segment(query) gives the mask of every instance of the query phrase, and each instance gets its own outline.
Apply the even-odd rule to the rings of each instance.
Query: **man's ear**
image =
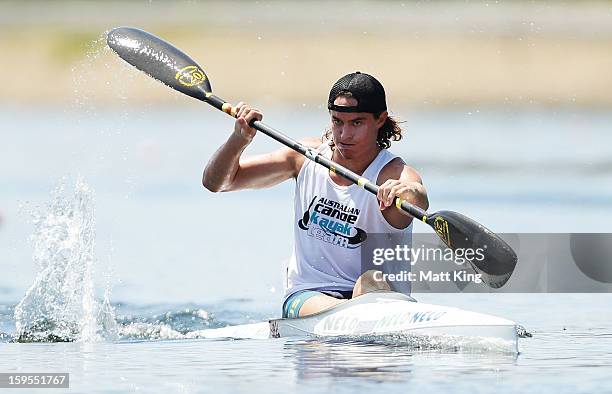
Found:
[[[379,129],[383,126],[386,121],[388,117],[388,113],[387,111],[383,111],[380,116],[376,119],[376,125]]]

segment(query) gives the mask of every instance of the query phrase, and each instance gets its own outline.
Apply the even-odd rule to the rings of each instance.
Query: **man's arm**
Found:
[[[426,190],[422,183],[420,175],[412,168],[404,164],[403,160],[396,158],[386,165],[380,172],[377,182],[380,186],[377,196],[384,216],[388,223],[397,228],[406,228],[412,221],[413,217],[401,210],[394,207],[394,200],[396,196],[425,210],[429,208],[429,203]]]
[[[242,153],[255,136],[256,130],[247,125],[253,120],[261,120],[264,116],[258,111],[241,102],[237,106],[238,111],[234,131],[225,143],[214,153],[203,172],[202,184],[209,190],[214,192],[225,191],[231,191],[250,188],[262,188],[272,186],[297,175],[305,158],[300,154],[289,148],[284,148],[271,153],[241,159]],[[321,143],[310,139],[303,142],[312,147]]]

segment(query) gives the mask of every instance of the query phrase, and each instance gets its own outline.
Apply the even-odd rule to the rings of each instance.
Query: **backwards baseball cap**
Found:
[[[333,86],[330,92],[328,102],[328,109],[340,112],[357,112],[378,113],[387,110],[385,92],[381,83],[371,75],[357,71],[346,75],[339,79]],[[357,100],[357,106],[339,106],[334,104],[335,99],[345,93],[350,93],[352,97]]]

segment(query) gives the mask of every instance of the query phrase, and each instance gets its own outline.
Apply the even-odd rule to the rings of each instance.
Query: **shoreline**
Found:
[[[355,70],[371,73],[383,82],[390,100],[402,107],[519,106],[612,108],[612,4],[589,1],[582,8],[573,3],[555,3],[554,7],[541,3],[514,3],[490,7],[480,4],[463,7],[453,2],[419,4],[357,2],[361,7],[350,11],[360,24],[350,23],[331,11],[343,8],[340,4],[314,3],[320,8],[312,15],[306,13],[311,7],[297,3],[262,3],[258,8],[244,2],[180,3],[174,7],[165,3],[146,6],[129,2],[122,7],[121,3],[54,3],[27,2],[23,4],[7,2],[7,16],[0,18],[0,52],[15,55],[0,57],[0,68],[13,71],[0,74],[0,102],[19,105],[69,104],[75,101],[86,101],[109,105],[183,105],[175,93],[128,68],[106,49],[97,52],[91,48],[103,48],[103,32],[110,27],[127,24],[139,26],[177,45],[199,63],[211,78],[214,92],[230,100],[297,105],[318,105],[324,102],[329,86],[342,75]],[[77,7],[65,13],[58,11],[57,4]],[[187,18],[162,18],[165,14],[185,14]],[[383,10],[380,16],[368,17],[373,9]],[[58,28],[49,25],[59,18],[63,24]],[[144,13],[134,16],[129,10],[142,9]],[[595,21],[590,24],[579,23],[588,17]],[[28,14],[29,10],[37,7],[38,13]],[[207,15],[213,21],[205,24]]]

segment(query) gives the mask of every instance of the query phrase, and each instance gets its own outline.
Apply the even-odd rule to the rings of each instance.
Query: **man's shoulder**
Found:
[[[307,137],[299,141],[306,146],[312,148],[317,148],[323,144],[322,139],[319,137]]]
[[[398,179],[402,178],[408,180],[420,183],[422,183],[422,180],[419,174],[414,168],[407,164],[401,157],[397,156],[386,164],[381,170],[378,177],[377,183],[381,184],[390,179]]]
[[[316,137],[306,137],[299,140],[298,143],[303,145],[309,148],[317,148],[322,145],[321,139]],[[298,151],[292,148],[286,147],[284,150],[286,155],[293,158],[297,158],[304,157],[304,155]]]
[[[292,149],[289,153],[290,157],[293,161],[294,165],[294,177],[297,177],[306,159],[304,155]],[[317,148],[321,146],[322,142],[320,137],[308,137],[299,140],[299,143],[309,148]]]

